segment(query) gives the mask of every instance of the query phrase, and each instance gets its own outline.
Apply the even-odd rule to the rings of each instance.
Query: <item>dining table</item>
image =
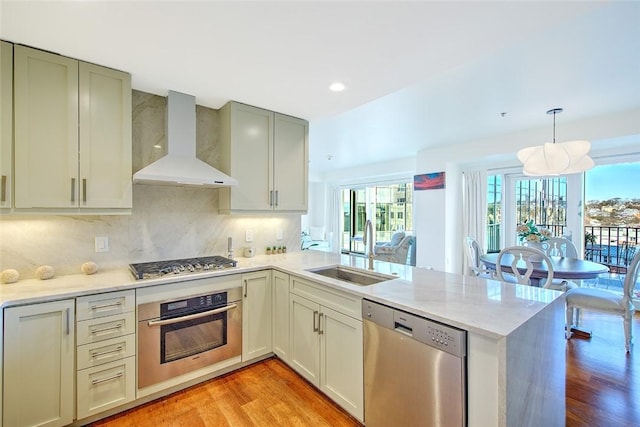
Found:
[[[553,279],[574,280],[592,279],[596,278],[601,274],[609,272],[609,268],[605,265],[596,262],[574,258],[567,257],[549,256],[553,269]],[[533,268],[532,273],[530,277],[532,286],[539,286],[540,280],[547,277],[547,268],[545,263],[539,262],[532,262]],[[495,270],[499,253],[488,253],[480,256],[480,260],[489,270]],[[509,254],[505,254],[501,260],[501,265],[505,271],[512,271],[511,265],[513,261],[513,255]],[[575,334],[584,338],[591,338],[592,334],[591,331],[575,326],[571,326],[571,331]]]
[[[596,262],[574,258],[567,257],[549,256],[553,269],[553,279],[572,280],[595,279],[601,274],[609,272],[609,268],[605,265]],[[488,253],[480,255],[480,260],[488,269],[495,270],[499,253]],[[542,279],[547,277],[547,268],[545,263],[539,262],[533,262],[532,279]],[[513,255],[509,254],[505,254],[501,261],[502,270],[510,271],[513,260]]]

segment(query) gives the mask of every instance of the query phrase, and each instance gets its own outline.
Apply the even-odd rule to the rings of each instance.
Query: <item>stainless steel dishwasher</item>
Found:
[[[433,426],[466,426],[466,331],[455,328],[365,299],[362,304],[364,332],[364,360],[365,422],[366,427],[389,426]]]

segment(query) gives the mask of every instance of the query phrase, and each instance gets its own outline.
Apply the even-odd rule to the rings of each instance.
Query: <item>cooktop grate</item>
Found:
[[[157,261],[141,263],[129,264],[130,269],[134,276],[137,280],[161,277],[167,275],[180,275],[203,272],[210,270],[219,270],[227,268],[232,268],[237,266],[237,261],[221,256],[209,256],[205,257],[201,257],[170,260]]]

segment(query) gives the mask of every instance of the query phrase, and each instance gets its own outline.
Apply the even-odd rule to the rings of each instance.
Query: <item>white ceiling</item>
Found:
[[[321,171],[411,156],[423,148],[480,138],[552,124],[544,111],[559,106],[566,110],[557,120],[578,120],[640,107],[640,2],[543,2],[311,1],[286,2],[204,1],[87,1],[43,2],[0,0],[0,38],[131,72],[133,88],[165,96],[169,89],[196,95],[197,103],[217,109],[231,99],[311,120],[311,169]],[[342,93],[329,92],[328,85],[338,79],[349,87]]]

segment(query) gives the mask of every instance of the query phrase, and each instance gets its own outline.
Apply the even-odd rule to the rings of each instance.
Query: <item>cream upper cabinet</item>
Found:
[[[8,208],[12,206],[13,156],[13,113],[12,109],[13,95],[13,46],[11,43],[0,41],[0,180],[0,208]]]
[[[246,361],[272,352],[272,305],[271,301],[272,297],[271,274],[270,270],[259,271],[242,275],[243,289],[242,348],[242,360]]]
[[[68,425],[74,420],[74,373],[75,369],[74,314],[74,300],[59,301],[8,308],[4,310],[3,411],[3,423],[4,427],[44,426],[51,427]]]
[[[132,141],[131,82],[129,73],[80,62],[79,67],[80,113],[80,150],[79,181],[81,198],[79,206],[90,208],[132,208]]]
[[[129,74],[22,46],[15,46],[14,59],[15,181],[15,209],[62,209],[91,210],[128,209],[132,208],[131,133],[131,86]]]
[[[239,186],[220,189],[220,209],[222,213],[254,211],[273,211],[306,212],[308,195],[308,121],[231,101],[220,110],[220,130],[221,170],[239,181]]]

